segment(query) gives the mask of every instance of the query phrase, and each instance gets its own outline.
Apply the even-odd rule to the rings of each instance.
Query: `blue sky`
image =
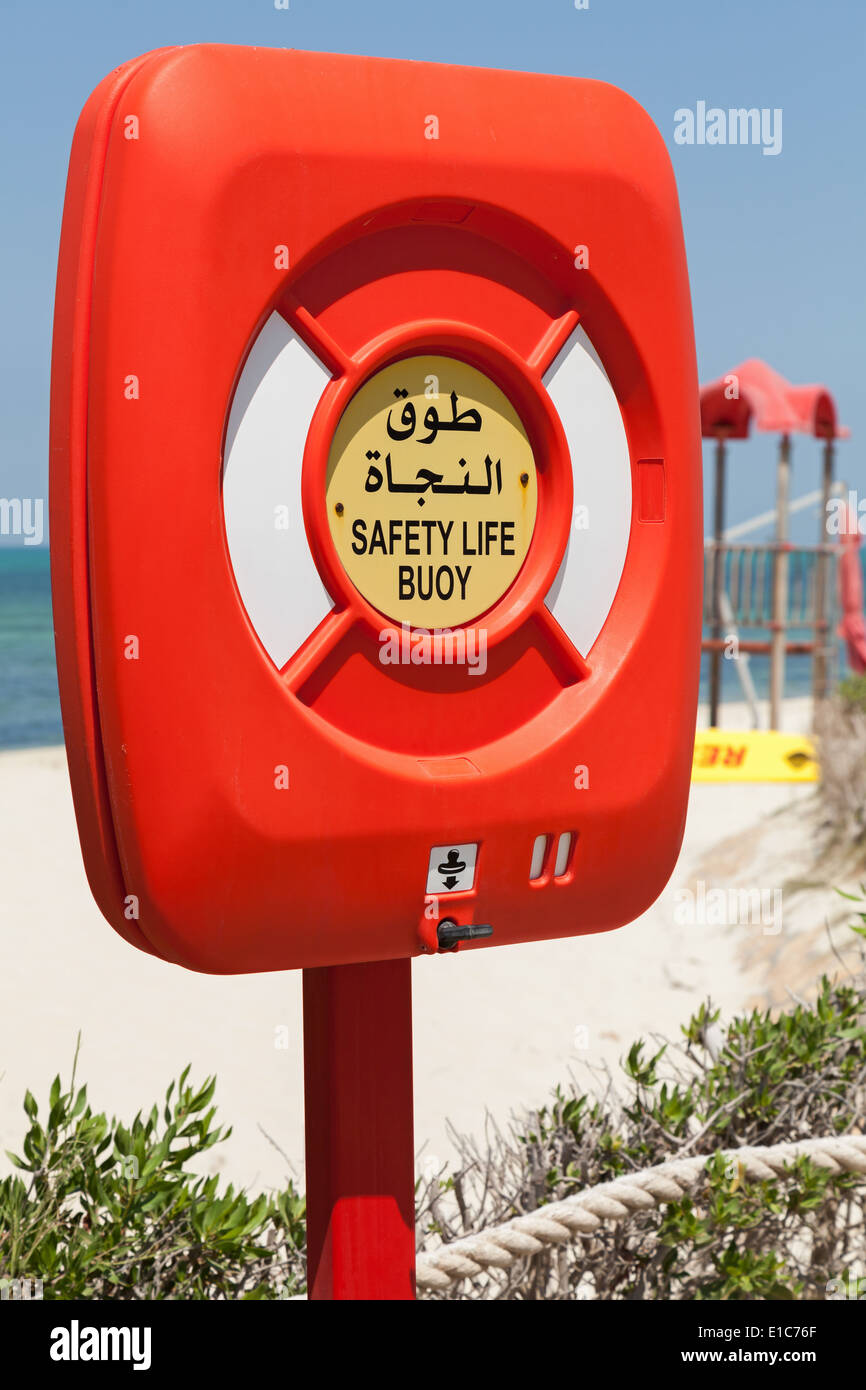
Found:
[[[55,268],[67,159],[75,120],[89,92],[117,63],[155,47],[205,41],[325,50],[543,71],[608,80],[630,92],[651,114],[670,148],[679,187],[691,277],[700,377],[709,380],[748,356],[761,356],[795,382],[824,381],[832,391],[854,438],[840,445],[838,471],[853,486],[866,491],[862,444],[866,422],[863,388],[866,233],[863,144],[866,8],[856,0],[593,0],[579,12],[572,0],[401,0],[290,0],[289,10],[277,10],[272,0],[146,0],[146,4],[104,0],[5,0],[0,91],[3,190],[0,236],[4,331],[0,340],[0,496],[44,496],[47,488],[48,379]],[[675,145],[674,112],[703,100],[710,106],[782,108],[783,147],[778,157],[765,157],[758,146]],[[772,506],[776,440],[767,436],[732,446],[728,520],[735,521]],[[816,486],[820,453],[816,442],[798,438],[794,447],[794,497]],[[815,517],[799,521],[793,534],[811,541]]]

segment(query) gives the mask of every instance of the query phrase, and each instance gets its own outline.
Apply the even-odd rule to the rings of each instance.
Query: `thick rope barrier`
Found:
[[[736,1167],[743,1177],[764,1181],[787,1176],[784,1167],[802,1156],[835,1174],[844,1172],[866,1174],[866,1135],[848,1135],[782,1143],[766,1147],[744,1147],[670,1161],[599,1184],[558,1202],[432,1250],[417,1253],[416,1278],[418,1290],[442,1290],[463,1279],[475,1277],[491,1269],[506,1269],[520,1260],[540,1253],[547,1246],[563,1245],[578,1236],[591,1234],[604,1222],[620,1223],[636,1213],[673,1202],[696,1191],[706,1179],[708,1161],[720,1155]]]

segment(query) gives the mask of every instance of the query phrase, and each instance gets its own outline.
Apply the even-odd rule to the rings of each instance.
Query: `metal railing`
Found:
[[[776,558],[782,552],[787,559],[787,601],[784,621],[787,628],[814,627],[821,614],[819,561],[832,566],[837,547],[833,545],[798,547],[771,543],[763,545],[744,545],[707,541],[705,545],[704,568],[704,622],[711,625],[714,620],[714,580],[717,555],[721,567],[720,583],[729,600],[735,624],[744,627],[767,627],[774,621],[774,593]]]
[[[717,719],[720,685],[720,662],[732,634],[737,636],[737,649],[744,654],[769,655],[771,663],[771,695],[770,728],[779,728],[780,704],[784,688],[784,662],[788,655],[811,655],[813,662],[813,697],[823,699],[835,653],[832,636],[835,625],[835,564],[838,548],[834,545],[794,546],[784,541],[754,545],[705,541],[703,615],[708,633],[701,646],[711,654],[711,723]],[[767,629],[765,640],[739,640],[739,628]],[[789,638],[788,634],[799,629],[801,635]]]

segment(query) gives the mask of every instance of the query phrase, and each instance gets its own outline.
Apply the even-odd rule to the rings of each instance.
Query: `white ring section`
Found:
[[[572,460],[574,491],[574,510],[569,540],[558,574],[546,598],[547,607],[582,656],[589,653],[612,606],[624,566],[631,524],[632,495],[630,457],[624,424],[616,395],[601,363],[583,328],[576,328],[544,376],[544,384],[562,423]]]
[[[310,552],[303,520],[301,493],[302,460],[311,418],[331,375],[276,311],[265,323],[248,356],[232,402],[225,447],[222,488],[226,532],[231,562],[243,604],[262,644],[278,668],[282,668],[333,607]]]

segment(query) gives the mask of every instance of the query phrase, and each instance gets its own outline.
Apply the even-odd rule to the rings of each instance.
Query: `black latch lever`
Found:
[[[437,935],[438,943],[441,948],[454,946],[461,941],[490,937],[493,933],[493,927],[489,925],[459,925],[451,919],[446,919],[438,924]]]

